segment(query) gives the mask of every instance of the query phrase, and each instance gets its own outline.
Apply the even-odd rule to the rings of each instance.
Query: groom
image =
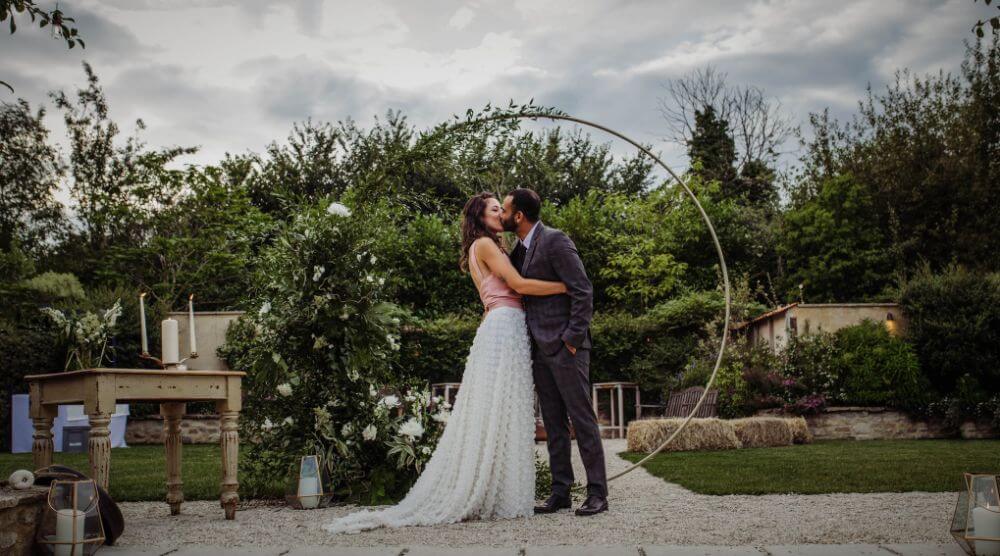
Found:
[[[592,287],[574,244],[563,232],[543,225],[539,220],[541,200],[532,189],[521,188],[510,192],[504,200],[501,220],[505,230],[515,233],[519,239],[511,254],[512,265],[526,278],[565,282],[567,294],[537,297],[525,296],[523,301],[532,342],[533,373],[545,427],[552,474],[552,495],[541,505],[535,507],[535,513],[552,513],[571,506],[570,489],[574,479],[571,461],[571,447],[568,417],[572,422],[582,460],[586,469],[588,497],[575,514],[583,516],[595,515],[608,509],[605,463],[602,443],[590,396],[589,367],[591,345],[589,327],[593,311]]]

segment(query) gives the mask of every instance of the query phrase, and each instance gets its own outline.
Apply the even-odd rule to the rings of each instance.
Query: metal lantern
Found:
[[[988,474],[975,474],[965,473],[966,490],[960,494],[952,522],[951,533],[966,553],[978,556],[1000,556],[1000,492],[1000,476]]]
[[[89,556],[95,553],[106,541],[99,508],[99,494],[95,481],[88,479],[79,480],[56,480],[51,483],[48,494],[47,503],[37,535],[37,544],[42,554],[50,556]]]
[[[332,499],[332,493],[328,492],[328,483],[327,476],[320,464],[320,457],[316,455],[309,455],[301,457],[298,473],[290,480],[286,494],[286,502],[295,509],[312,509],[326,507]]]

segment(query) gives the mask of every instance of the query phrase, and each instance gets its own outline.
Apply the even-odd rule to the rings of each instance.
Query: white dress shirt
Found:
[[[524,246],[526,250],[530,248],[531,241],[536,230],[541,222],[540,220],[535,223],[523,240],[520,240]]]

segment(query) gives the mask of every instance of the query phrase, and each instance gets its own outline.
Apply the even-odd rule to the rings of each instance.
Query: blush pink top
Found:
[[[507,284],[501,277],[493,273],[484,276],[479,266],[475,250],[476,247],[474,243],[470,248],[469,264],[479,278],[479,291],[482,302],[487,311],[500,307],[507,307],[523,309],[522,296],[511,288]]]

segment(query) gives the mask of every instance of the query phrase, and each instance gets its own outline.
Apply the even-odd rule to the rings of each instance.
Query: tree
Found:
[[[1000,16],[995,15],[984,20],[981,19],[976,22],[972,29],[978,38],[983,38],[985,34],[983,30],[988,22],[994,34],[1000,34]],[[992,0],[983,0],[984,4],[989,7],[992,2]],[[1000,9],[1000,3],[998,3],[997,8]],[[975,2],[979,2],[979,0],[972,0]]]
[[[757,160],[771,166],[781,153],[781,148],[793,132],[794,128],[789,117],[783,113],[779,102],[766,96],[763,90],[752,85],[730,86],[726,83],[727,74],[716,71],[711,65],[703,69],[697,69],[678,79],[668,81],[664,86],[667,95],[659,98],[659,107],[668,129],[668,141],[687,146],[695,135],[699,113],[704,114],[710,106],[716,117],[730,125],[736,153],[735,160],[738,171],[746,165]]]
[[[52,238],[62,222],[61,204],[54,197],[64,170],[56,149],[47,143],[49,130],[43,124],[44,110],[40,109],[33,113],[25,100],[19,100],[16,104],[0,103],[0,193],[0,252],[8,252],[17,245],[31,252],[37,252]]]
[[[179,156],[196,152],[194,148],[173,147],[156,150],[148,150],[137,134],[146,127],[141,119],[136,121],[136,133],[126,139],[123,145],[118,143],[119,127],[109,116],[109,108],[98,78],[89,64],[83,63],[88,87],[77,91],[75,102],[62,91],[51,94],[56,106],[63,111],[70,142],[70,192],[80,227],[72,232],[68,242],[63,244],[62,262],[86,283],[94,280],[93,268],[79,268],[87,262],[97,260],[113,244],[141,245],[149,235],[148,221],[158,209],[175,204],[182,192],[184,171],[166,167]]]
[[[960,77],[944,74],[919,78],[903,70],[883,92],[869,91],[851,122],[843,123],[832,120],[824,113],[811,116],[814,140],[806,144],[801,182],[791,196],[797,204],[821,194],[822,186],[832,177],[849,175],[866,190],[874,212],[873,220],[888,243],[883,246],[894,256],[892,266],[905,274],[926,262],[935,270],[957,262],[974,270],[995,270],[1000,264],[993,246],[1000,243],[1000,154],[1000,35],[994,36],[990,44],[978,43],[969,47]]]
[[[846,302],[878,298],[891,283],[894,271],[888,248],[888,239],[881,229],[876,203],[867,187],[847,174],[827,179],[820,185],[818,195],[800,206],[792,208],[784,214],[777,251],[783,258],[786,270],[781,292],[789,299],[797,299],[800,283],[806,300],[813,302]]]
[[[695,165],[693,172],[699,175],[706,181],[718,181],[722,186],[724,195],[730,196],[736,175],[734,164],[736,158],[735,145],[730,133],[727,121],[718,117],[715,110],[712,106],[706,106],[703,110],[695,111],[695,126],[690,139],[687,144],[690,161],[701,163]]]

